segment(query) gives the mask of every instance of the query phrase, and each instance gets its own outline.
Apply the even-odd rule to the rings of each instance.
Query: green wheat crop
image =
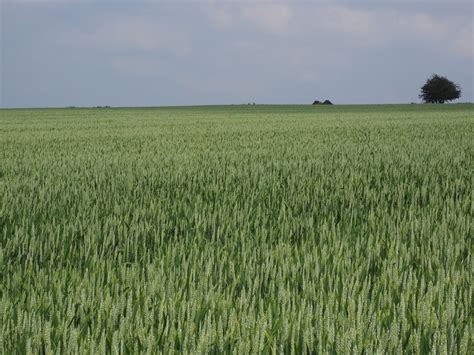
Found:
[[[396,105],[392,106],[248,106],[130,109],[49,109],[0,110],[0,354],[203,353],[421,353],[466,354],[474,352],[473,301],[473,201],[474,105]]]

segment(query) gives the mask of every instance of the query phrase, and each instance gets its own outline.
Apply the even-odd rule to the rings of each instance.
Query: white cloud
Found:
[[[274,33],[281,33],[287,30],[293,14],[290,6],[280,3],[275,4],[259,4],[249,7],[244,7],[241,14],[244,20],[246,20],[252,24],[257,26],[264,30]]]
[[[387,46],[396,44],[423,45],[437,46],[453,53],[453,55],[473,57],[473,21],[472,16],[433,15],[428,12],[418,11],[396,10],[392,7],[383,8],[379,7],[372,9],[366,6],[360,6],[333,4],[326,2],[306,3],[286,1],[275,3],[260,2],[255,4],[244,2],[217,5],[211,1],[207,13],[213,23],[220,28],[228,28],[236,30],[252,27],[264,32],[293,39],[310,38],[321,40],[328,38],[336,42],[341,40],[344,45],[356,48],[372,47],[380,45]]]
[[[180,57],[187,56],[190,51],[190,46],[187,37],[184,32],[172,28],[167,24],[152,20],[146,17],[135,16],[120,16],[106,19],[101,23],[93,25],[91,29],[87,30],[81,29],[63,34],[63,42],[75,46],[92,47],[122,50],[140,50],[146,52],[154,52],[158,51],[167,52]]]
[[[288,26],[293,16],[292,9],[289,5],[284,2],[278,3],[272,3],[260,2],[253,4],[244,3],[244,5],[231,3],[223,4],[217,4],[217,2],[210,2],[207,7],[207,14],[217,27],[226,28],[241,27],[241,26],[257,28],[266,32],[275,33],[283,33],[288,30]]]
[[[128,75],[149,77],[151,75],[159,75],[162,68],[160,61],[156,59],[151,58],[133,57],[118,57],[112,60],[112,65],[118,72],[123,73]]]
[[[396,32],[398,41],[404,41],[416,43],[426,43],[438,46],[441,50],[446,51],[456,56],[469,57],[474,57],[473,46],[472,18],[468,20],[458,17],[451,17],[437,18],[424,13],[406,15],[400,17],[400,21],[392,25],[391,31]]]
[[[457,34],[455,38],[453,39],[452,44],[452,48],[460,54],[473,58],[474,58],[474,32],[473,23],[471,22],[470,24],[466,24]],[[473,66],[474,68],[474,63]]]

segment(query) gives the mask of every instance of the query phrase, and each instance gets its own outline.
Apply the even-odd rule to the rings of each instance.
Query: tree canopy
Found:
[[[424,102],[429,103],[443,103],[457,99],[461,96],[461,89],[458,85],[444,77],[440,76],[434,73],[430,78],[427,79],[426,83],[422,86],[420,95],[419,96]]]

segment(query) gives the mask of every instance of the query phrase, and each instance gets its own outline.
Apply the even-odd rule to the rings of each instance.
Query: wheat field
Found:
[[[23,354],[231,353],[236,354],[261,353],[293,354],[314,353],[421,353],[466,354],[474,352],[473,303],[473,201],[474,105],[307,106],[230,106],[145,108],[0,110],[0,354]]]

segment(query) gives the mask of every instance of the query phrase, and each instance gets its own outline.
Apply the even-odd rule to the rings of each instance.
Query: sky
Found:
[[[463,92],[460,102],[474,102],[474,86],[473,2],[460,0],[438,1],[379,0],[375,1],[312,1],[282,0],[278,1],[158,0],[89,0],[0,0],[1,27],[0,32],[0,107],[125,106],[154,106],[258,103],[263,104],[308,104],[316,100],[329,100],[339,104],[398,103],[420,102],[419,95],[420,88],[431,74],[437,73],[459,84]]]

